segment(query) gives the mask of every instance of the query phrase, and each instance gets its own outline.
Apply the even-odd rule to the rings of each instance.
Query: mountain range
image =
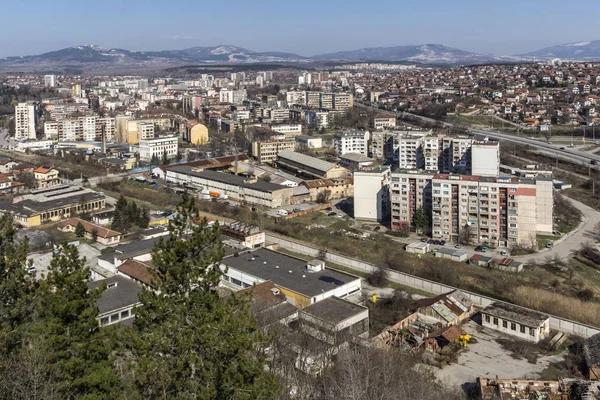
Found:
[[[49,71],[55,69],[76,69],[88,72],[102,70],[106,71],[151,69],[155,70],[167,67],[198,64],[251,63],[296,63],[338,61],[396,61],[432,65],[453,65],[528,61],[534,56],[539,59],[556,58],[575,60],[600,60],[600,39],[599,41],[581,42],[558,45],[515,56],[502,56],[471,52],[438,44],[430,44],[368,48],[315,55],[310,58],[291,53],[279,52],[257,52],[231,45],[223,45],[208,47],[195,47],[179,50],[151,51],[132,51],[115,48],[109,49],[94,45],[75,46],[38,55],[0,58],[0,71]]]

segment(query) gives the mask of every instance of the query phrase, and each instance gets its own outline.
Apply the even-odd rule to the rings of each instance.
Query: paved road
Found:
[[[549,258],[553,258],[557,256],[561,259],[566,259],[572,257],[580,248],[582,244],[594,241],[594,228],[600,221],[600,212],[578,201],[564,197],[569,201],[578,209],[583,213],[583,220],[579,227],[562,238],[554,242],[554,247],[551,249],[544,249],[534,254],[524,256],[514,257],[517,260],[525,262],[532,260],[539,262],[543,262]]]

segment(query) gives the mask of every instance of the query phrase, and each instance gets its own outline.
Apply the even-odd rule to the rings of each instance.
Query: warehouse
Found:
[[[340,178],[348,176],[349,172],[346,168],[337,165],[320,159],[292,151],[279,151],[277,158],[277,165],[283,169],[285,169],[298,176],[301,176],[312,179],[327,178]]]

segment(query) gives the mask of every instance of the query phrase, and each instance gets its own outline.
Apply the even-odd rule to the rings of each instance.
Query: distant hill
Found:
[[[596,40],[594,41],[586,41],[564,44],[548,47],[521,55],[523,56],[528,57],[536,57],[541,59],[556,58],[571,60],[600,60],[600,40]]]
[[[324,60],[372,61],[405,61],[418,63],[437,64],[463,64],[489,62],[518,61],[519,57],[508,57],[489,55],[476,53],[454,48],[439,44],[423,44],[419,45],[368,48],[316,55],[313,59]]]

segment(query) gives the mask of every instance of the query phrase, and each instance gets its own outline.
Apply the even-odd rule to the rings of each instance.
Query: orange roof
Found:
[[[158,276],[158,270],[154,266],[135,260],[131,259],[126,261],[117,268],[118,271],[126,275],[135,280],[137,280],[151,287],[154,287],[153,282]]]
[[[79,218],[71,218],[60,222],[59,225],[62,229],[68,226],[77,226],[80,222],[85,230],[85,231],[90,233],[95,229],[97,233],[98,237],[107,238],[111,237],[120,236],[122,233],[109,229],[105,228],[87,221],[83,220]]]
[[[33,171],[36,173],[40,173],[45,174],[52,170],[53,168],[54,167],[50,167],[40,166]]]

